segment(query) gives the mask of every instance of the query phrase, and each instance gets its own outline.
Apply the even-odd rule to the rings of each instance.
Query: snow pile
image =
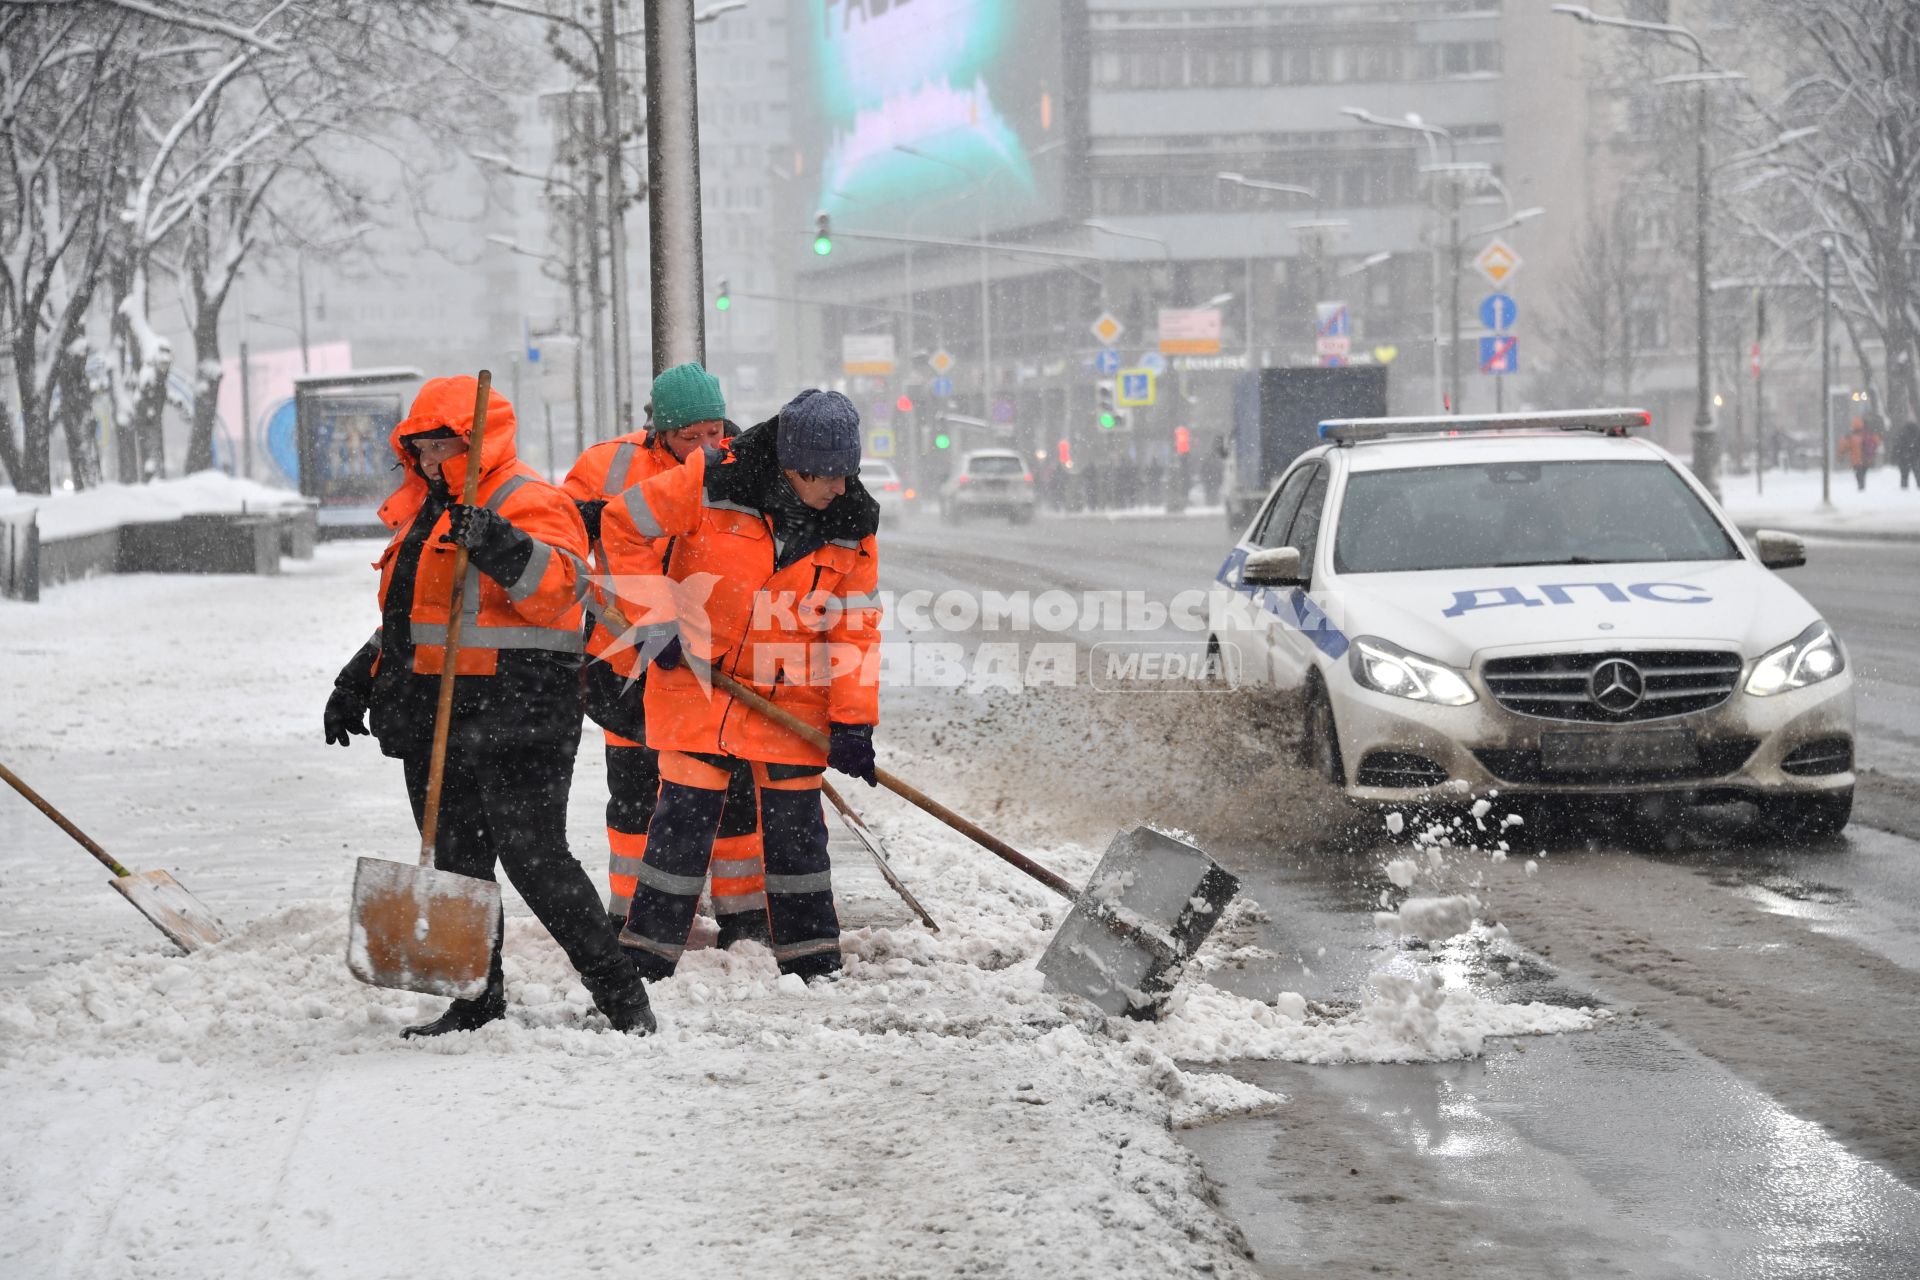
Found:
[[[1866,490],[1857,489],[1851,469],[1837,461],[1833,468],[1830,487],[1832,511],[1821,511],[1821,474],[1817,469],[1802,471],[1768,471],[1763,478],[1764,492],[1757,492],[1754,475],[1722,475],[1722,505],[1742,528],[1770,527],[1815,534],[1826,532],[1874,536],[1920,537],[1920,494],[1899,488],[1896,470],[1884,465],[1869,472]],[[1887,458],[1887,447],[1883,444],[1881,458]]]
[[[136,485],[108,484],[87,490],[46,495],[23,494],[0,486],[0,520],[34,512],[43,542],[105,531],[126,524],[169,522],[188,515],[276,511],[301,508],[307,501],[297,493],[213,471],[202,471],[181,478]]]

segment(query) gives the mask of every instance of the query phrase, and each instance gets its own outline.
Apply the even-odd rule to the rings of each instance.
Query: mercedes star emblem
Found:
[[[1596,665],[1589,678],[1588,686],[1589,696],[1595,705],[1612,715],[1624,715],[1639,705],[1645,696],[1645,677],[1639,668],[1625,659],[1608,659]]]

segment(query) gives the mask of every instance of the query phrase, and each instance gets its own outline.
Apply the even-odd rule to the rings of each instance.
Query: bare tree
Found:
[[[1635,263],[1639,255],[1622,201],[1617,201],[1587,225],[1578,243],[1574,262],[1551,306],[1553,318],[1546,327],[1546,335],[1557,357],[1553,377],[1555,398],[1578,403],[1624,403],[1632,398],[1636,368],[1635,336],[1632,330],[1632,306],[1637,289]]]

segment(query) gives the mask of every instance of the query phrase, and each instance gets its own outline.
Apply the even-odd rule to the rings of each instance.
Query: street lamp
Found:
[[[1316,190],[1302,186],[1252,178],[1238,172],[1222,171],[1216,173],[1216,180],[1221,183],[1257,191],[1300,196],[1318,202],[1319,196]],[[1243,323],[1243,340],[1247,351],[1249,368],[1253,365],[1252,359],[1253,345],[1252,337],[1254,284],[1252,263],[1253,257],[1250,250],[1244,262]]]
[[[1663,83],[1693,83],[1697,85],[1695,116],[1696,152],[1695,232],[1696,280],[1696,404],[1693,439],[1693,469],[1701,482],[1717,499],[1719,495],[1719,442],[1713,419],[1710,397],[1708,314],[1708,276],[1710,200],[1708,150],[1707,87],[1713,82],[1738,77],[1712,66],[1702,41],[1688,28],[1675,24],[1600,15],[1580,4],[1555,4],[1551,10],[1587,25],[1612,27],[1690,45],[1698,62],[1697,75],[1667,78]]]
[[[1457,176],[1449,185],[1449,235],[1451,320],[1448,329],[1448,358],[1444,402],[1449,411],[1458,412],[1460,397],[1460,293],[1462,265],[1460,255],[1460,188]],[[1399,120],[1382,116],[1364,108],[1350,106],[1340,108],[1340,113],[1371,126],[1421,134],[1426,141],[1432,161],[1427,171],[1460,173],[1456,140],[1452,132],[1439,126],[1429,125],[1412,113]],[[1433,254],[1432,287],[1434,340],[1433,367],[1436,387],[1442,382],[1440,347],[1442,341],[1439,308],[1440,273],[1439,264],[1439,246],[1436,240]],[[1438,162],[1438,146],[1442,140],[1448,147],[1449,167],[1443,170]]]

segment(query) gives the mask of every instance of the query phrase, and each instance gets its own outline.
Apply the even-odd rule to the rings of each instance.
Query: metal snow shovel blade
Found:
[[[837,811],[846,827],[866,849],[876,864],[886,882],[926,926],[932,932],[939,932],[939,926],[892,869],[879,840],[860,816],[832,785],[823,779],[822,788],[824,795]]]
[[[106,866],[116,877],[108,882],[186,954],[222,941],[232,935],[219,919],[163,869],[139,873],[129,871],[4,765],[0,765],[0,777]]]
[[[1239,881],[1198,848],[1150,828],[1136,827],[1116,835],[1085,894],[1076,892],[1068,881],[883,769],[876,769],[876,781],[1075,903],[1038,966],[1052,987],[1087,998],[1106,1012],[1144,1019],[1158,1018],[1183,965],[1206,938],[1239,888]],[[823,750],[828,738],[722,671],[706,669],[713,685]]]
[[[350,924],[348,967],[353,976],[367,984],[456,998],[475,998],[484,993],[501,918],[501,894],[496,882],[438,870],[433,864],[454,691],[469,553],[463,545],[456,553],[426,798],[423,811],[419,866],[366,857],[357,860]],[[476,499],[491,372],[481,370],[461,502],[471,507]]]

